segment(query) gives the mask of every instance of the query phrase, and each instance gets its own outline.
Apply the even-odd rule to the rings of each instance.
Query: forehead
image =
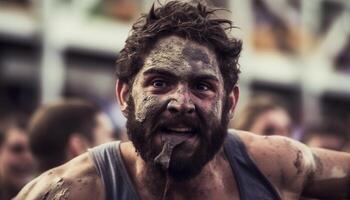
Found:
[[[176,71],[177,73],[193,71],[192,72],[203,72],[210,73],[221,76],[218,65],[216,55],[211,49],[204,45],[202,45],[193,41],[184,39],[180,37],[176,36],[168,36],[158,40],[147,56],[146,55],[144,65],[140,72],[143,72],[151,68],[167,68],[171,71]]]
[[[28,138],[27,134],[22,130],[15,128],[10,128],[8,131],[7,135],[6,142],[10,143],[17,142],[26,142]]]

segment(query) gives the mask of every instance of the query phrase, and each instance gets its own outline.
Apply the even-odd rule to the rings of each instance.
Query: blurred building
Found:
[[[30,113],[40,104],[66,97],[78,97],[92,100],[102,106],[112,117],[116,127],[122,127],[126,121],[121,115],[114,96],[114,70],[116,57],[123,46],[132,24],[141,12],[149,9],[153,1],[148,0],[15,0],[1,0],[0,6],[0,115],[16,109]],[[225,15],[233,20],[238,28],[232,31],[232,34],[242,39],[244,44],[240,62],[242,74],[239,82],[241,93],[238,110],[256,93],[266,93],[280,97],[291,108],[293,120],[302,127],[306,124],[320,122],[325,116],[334,118],[345,124],[350,120],[350,11],[350,0],[232,0],[220,1],[216,0],[208,3],[213,5],[226,7],[233,12]]]

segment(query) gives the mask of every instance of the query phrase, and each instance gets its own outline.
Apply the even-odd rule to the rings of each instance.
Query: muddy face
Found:
[[[132,96],[135,101],[135,115],[137,120],[141,122],[145,119],[147,110],[160,102],[170,99],[182,101],[178,103],[198,103],[207,110],[211,110],[220,118],[223,94],[223,80],[217,63],[215,54],[206,47],[198,44],[191,41],[185,40],[176,36],[170,36],[159,40],[153,49],[145,59],[145,64],[136,77],[132,88]],[[199,100],[195,102],[192,101]]]
[[[220,148],[226,135],[229,109],[222,109],[229,106],[225,99],[223,81],[217,62],[215,54],[205,46],[174,36],[170,36],[159,40],[146,58],[144,66],[137,75],[133,84],[130,97],[128,102],[129,114],[127,123],[128,133],[137,150],[145,161],[156,165],[153,160],[162,150],[167,141],[175,141],[174,137],[182,141],[174,146],[169,154],[171,157],[168,172],[176,177],[193,177],[215,154]]]

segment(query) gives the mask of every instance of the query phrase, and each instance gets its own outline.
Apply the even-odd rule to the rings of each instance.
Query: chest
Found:
[[[174,200],[181,199],[202,200],[211,200],[215,199],[226,200],[238,200],[240,199],[239,195],[239,191],[237,189],[233,188],[227,189],[229,188],[218,188],[214,186],[212,189],[204,190],[198,190],[193,192],[189,191],[185,192],[178,193],[180,192],[170,192],[168,193],[166,198],[164,199]]]
[[[136,186],[139,194],[140,199],[155,199],[164,200],[162,199],[171,200],[187,199],[196,200],[216,199],[225,200],[240,199],[240,193],[238,189],[236,181],[233,174],[230,170],[222,170],[219,176],[215,176],[208,179],[199,180],[194,184],[184,185],[180,183],[176,183],[170,184],[166,188],[165,184],[154,188],[146,186],[139,182]]]
[[[211,200],[215,199],[226,200],[238,200],[240,199],[239,195],[239,191],[234,187],[222,187],[218,188],[214,184],[213,187],[209,189],[195,189],[179,191],[178,190],[177,188],[168,190],[169,191],[160,190],[157,192],[158,194],[151,193],[144,190],[139,190],[139,196],[141,200],[151,199],[160,200],[178,200],[182,199],[201,200]]]

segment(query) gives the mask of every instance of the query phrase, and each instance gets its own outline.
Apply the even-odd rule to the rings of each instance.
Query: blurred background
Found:
[[[142,12],[146,12],[152,4],[150,0],[0,0],[0,117],[15,112],[31,114],[38,106],[64,98],[77,97],[90,100],[100,105],[111,119],[115,130],[123,130],[125,120],[121,115],[115,99],[115,79],[114,75],[115,61],[127,37],[132,24]],[[243,50],[240,60],[241,74],[239,82],[241,93],[236,115],[237,120],[249,101],[260,95],[267,95],[276,97],[284,104],[290,118],[288,129],[291,137],[302,140],[310,127],[320,126],[329,121],[336,123],[349,135],[350,111],[350,0],[208,0],[208,4],[229,9],[232,13],[222,12],[221,14],[233,20],[237,28],[230,33],[243,40]],[[230,125],[235,127],[235,121]],[[115,131],[119,134],[123,131]]]

